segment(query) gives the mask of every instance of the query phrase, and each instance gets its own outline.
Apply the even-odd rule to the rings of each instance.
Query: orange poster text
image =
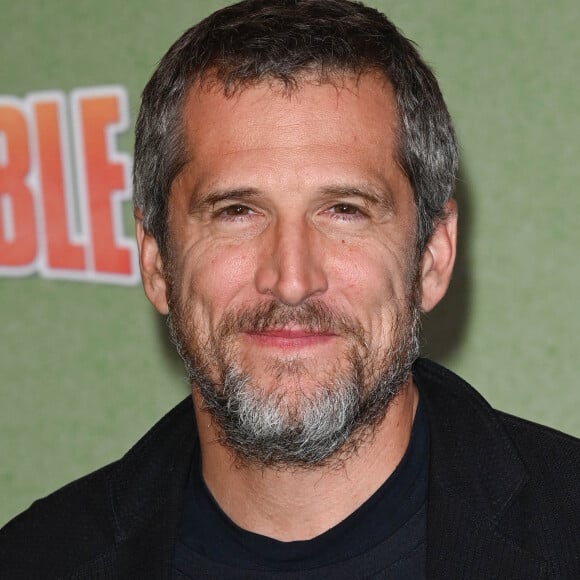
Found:
[[[68,95],[56,91],[31,93],[23,99],[0,95],[0,276],[17,277],[36,273],[43,277],[123,284],[134,284],[139,280],[135,242],[125,234],[123,226],[123,205],[130,197],[131,158],[117,149],[117,137],[129,127],[127,92],[122,86],[79,88]]]

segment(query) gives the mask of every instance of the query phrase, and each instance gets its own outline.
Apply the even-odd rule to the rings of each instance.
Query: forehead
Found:
[[[382,187],[408,190],[408,183],[397,162],[397,134],[398,118],[393,89],[382,74],[368,73],[357,76],[342,75],[327,83],[305,77],[291,91],[276,81],[254,84],[227,96],[218,81],[194,85],[188,92],[183,109],[184,139],[187,160],[182,177],[187,177],[189,191],[198,187],[244,185],[239,183],[221,183],[226,180],[268,179],[287,183],[291,174],[302,183],[329,178],[332,173],[337,180],[366,180]]]
[[[320,128],[326,125],[326,130],[320,135],[321,139],[328,137],[333,128],[329,123],[334,119],[340,119],[340,128],[345,138],[353,137],[357,127],[364,128],[381,122],[382,138],[396,135],[397,115],[394,95],[391,85],[381,73],[370,73],[355,75],[337,73],[324,81],[305,75],[298,79],[296,86],[289,87],[280,81],[274,80],[244,86],[227,95],[220,81],[209,79],[194,84],[187,93],[183,113],[183,119],[187,136],[193,137],[200,132],[206,139],[221,135],[225,138],[245,133],[248,138],[252,128],[256,133],[262,128],[276,126],[283,130],[285,138],[291,137],[292,125],[299,125],[304,135],[313,124]],[[264,134],[259,138],[267,140],[269,136]],[[374,132],[368,135],[370,140],[375,136]],[[273,134],[269,138],[275,140],[277,135]]]

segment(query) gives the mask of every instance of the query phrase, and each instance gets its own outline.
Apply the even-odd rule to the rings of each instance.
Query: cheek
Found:
[[[369,248],[343,247],[343,256],[332,261],[332,267],[334,271],[336,287],[340,289],[341,299],[346,301],[345,307],[352,312],[369,332],[378,336],[390,331],[394,311],[407,300],[407,290],[408,266],[407,259],[383,246]]]
[[[347,291],[349,295],[358,300],[364,300],[368,306],[368,300],[375,299],[377,304],[382,304],[387,301],[405,294],[405,281],[406,263],[393,253],[379,247],[367,248],[343,247],[342,256],[334,258],[330,263],[336,277],[340,280],[339,285]]]
[[[220,319],[223,313],[235,303],[251,284],[253,277],[253,267],[254,261],[250,253],[241,248],[233,247],[215,248],[211,249],[206,247],[203,251],[189,252],[183,263],[184,268],[188,268],[187,275],[182,292],[190,292],[189,299],[197,314],[209,320],[210,326]]]

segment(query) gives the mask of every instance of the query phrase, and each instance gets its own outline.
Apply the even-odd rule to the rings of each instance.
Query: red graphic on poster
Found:
[[[128,155],[118,151],[116,140],[119,134],[127,130],[129,123],[127,93],[122,86],[76,89],[67,97],[61,92],[34,92],[21,99],[0,96],[0,276],[23,276],[36,273],[43,277],[124,284],[134,284],[139,280],[136,244],[123,232],[123,203],[130,198],[131,161]]]
[[[26,117],[14,101],[6,99],[0,101],[0,161],[0,210],[2,217],[0,224],[2,232],[0,239],[0,267],[11,270],[17,274],[28,274],[31,270],[30,265],[35,261],[37,250],[37,239],[35,225],[35,208],[34,197],[27,181],[30,164],[30,158]]]

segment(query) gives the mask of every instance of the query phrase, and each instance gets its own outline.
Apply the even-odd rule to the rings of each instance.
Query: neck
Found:
[[[397,467],[407,448],[419,396],[415,386],[410,379],[391,403],[384,418],[372,435],[363,441],[358,449],[347,457],[318,467],[284,469],[242,464],[219,442],[217,429],[202,406],[199,395],[194,391],[194,404],[196,411],[202,457],[202,471],[206,485],[221,508],[235,524],[246,530],[283,541],[306,540],[317,536],[336,525],[357,509],[381,486]]]

